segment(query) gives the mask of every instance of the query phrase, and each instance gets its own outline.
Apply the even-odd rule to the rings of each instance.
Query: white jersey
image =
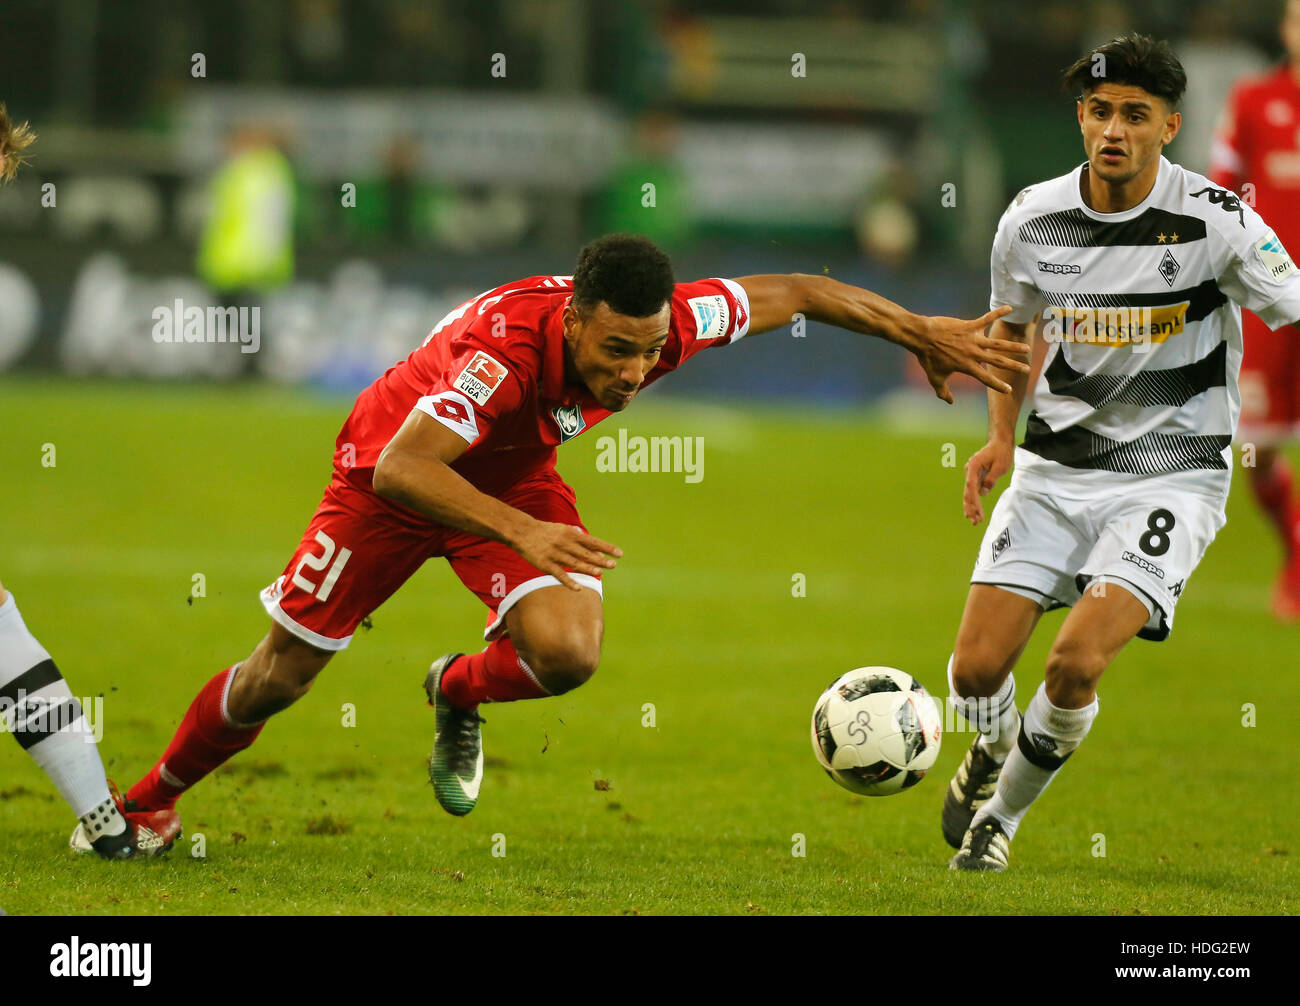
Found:
[[[1039,335],[1051,344],[1033,395],[1025,440],[1015,452],[1016,482],[1037,491],[1088,498],[1156,477],[1164,484],[1224,500],[1230,487],[1233,438],[1241,410],[1237,379],[1242,355],[1241,306],[1247,307],[1274,328],[1300,320],[1300,274],[1272,230],[1252,208],[1203,177],[1161,158],[1155,185],[1141,204],[1119,213],[1098,213],[1084,204],[1079,187],[1084,164],[1065,175],[1027,188],[1018,195],[1000,220],[991,256],[992,306],[1012,305],[1007,321],[1025,324],[1041,313]]]

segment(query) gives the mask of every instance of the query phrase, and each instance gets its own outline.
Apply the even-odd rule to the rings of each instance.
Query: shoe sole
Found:
[[[79,855],[96,855],[96,851],[87,838],[82,824],[78,823],[69,839],[69,846],[71,850]],[[134,856],[129,858],[151,858],[163,855],[171,851],[175,845],[183,839],[184,833],[182,828],[162,849],[149,855],[141,856]]]
[[[987,863],[983,861],[960,860],[955,855],[949,864],[949,870],[960,872],[1005,872],[1007,866]]]

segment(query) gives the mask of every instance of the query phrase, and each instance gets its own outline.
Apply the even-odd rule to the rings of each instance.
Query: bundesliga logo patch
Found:
[[[1294,264],[1287,251],[1275,234],[1271,233],[1260,241],[1255,246],[1262,262],[1269,272],[1271,277],[1274,281],[1280,281],[1294,271]]]
[[[722,337],[727,334],[730,314],[726,298],[722,294],[692,298],[688,300],[696,325],[696,340],[709,340]]]
[[[480,406],[486,403],[508,374],[508,369],[485,352],[479,351],[457,377],[453,386]]]

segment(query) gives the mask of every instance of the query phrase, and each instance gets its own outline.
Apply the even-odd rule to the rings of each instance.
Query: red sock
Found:
[[[248,727],[233,725],[227,719],[223,708],[229,682],[234,672],[234,667],[221,671],[203,687],[190,706],[164,755],[148,774],[128,791],[127,798],[136,800],[142,808],[155,810],[171,808],[186,790],[237,753],[252,745],[265,723]]]
[[[1289,465],[1283,457],[1278,456],[1268,470],[1251,470],[1251,486],[1260,505],[1283,540],[1288,560],[1300,551],[1300,506],[1294,501],[1293,478]]]
[[[441,690],[454,707],[470,710],[485,701],[500,702],[542,697],[549,694],[540,684],[515,649],[509,638],[503,635],[479,653],[458,658],[442,675]]]

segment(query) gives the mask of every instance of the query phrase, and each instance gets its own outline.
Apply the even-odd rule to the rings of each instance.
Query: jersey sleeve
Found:
[[[526,375],[518,357],[513,359],[504,353],[505,345],[501,340],[481,337],[479,322],[452,337],[450,363],[415,402],[414,407],[430,416],[472,445],[486,435],[494,421],[518,408],[523,403]]]
[[[1240,84],[1232,89],[1222,111],[1215,130],[1210,155],[1210,167],[1208,176],[1213,183],[1230,191],[1239,192],[1246,170],[1248,119],[1242,116],[1245,106],[1242,99],[1243,89]]]
[[[1236,303],[1258,315],[1270,328],[1276,329],[1300,321],[1300,276],[1292,259],[1276,234],[1258,213],[1243,202],[1239,205],[1242,214],[1240,231],[1234,218],[1227,227],[1225,236],[1230,250],[1225,270],[1219,280],[1220,289]]]
[[[1003,319],[1012,324],[1027,324],[1045,307],[1045,300],[1032,275],[1024,268],[1017,235],[1019,221],[1014,202],[1004,214],[997,229],[990,258],[991,291],[990,308],[994,309],[1009,304],[1014,310]]]
[[[743,338],[749,332],[750,308],[747,293],[740,284],[731,279],[711,278],[676,285],[672,305],[673,325],[681,339],[680,363],[706,348],[730,344]]]

